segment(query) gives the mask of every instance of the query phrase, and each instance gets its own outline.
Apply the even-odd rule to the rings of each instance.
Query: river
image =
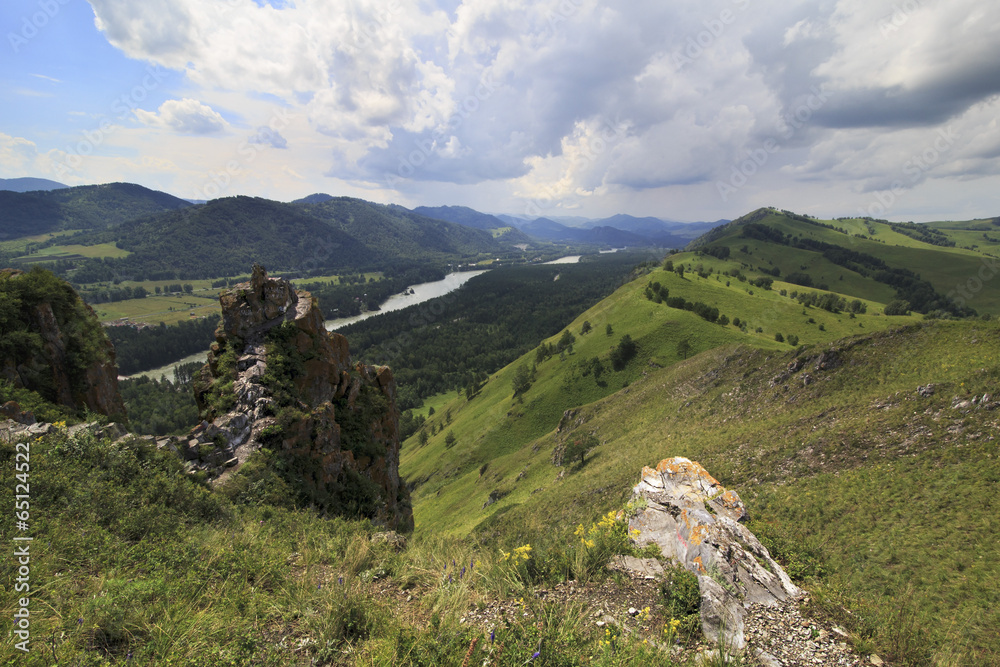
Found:
[[[579,263],[582,256],[580,254],[575,256],[567,256],[556,259],[548,262],[544,262],[545,265],[572,264],[575,263]]]
[[[379,311],[370,311],[351,317],[326,320],[325,325],[328,330],[334,330],[385,312],[395,311],[445,295],[457,289],[474,277],[488,272],[484,270],[456,272],[448,274],[443,280],[413,285],[403,293],[391,296],[383,303]],[[158,380],[162,375],[172,381],[175,367],[186,363],[206,361],[207,351],[191,355],[162,367],[126,376],[130,379],[145,376]],[[547,264],[567,264],[579,262],[581,255],[564,257],[545,263]]]
[[[134,379],[140,377],[148,377],[152,379],[158,380],[164,375],[168,380],[173,381],[174,370],[177,366],[193,362],[199,362],[203,364],[207,361],[207,350],[186,357],[162,367],[137,373],[129,376],[119,376],[119,379]]]
[[[334,330],[385,312],[389,312],[416,305],[437,297],[443,296],[459,288],[472,278],[487,272],[484,270],[449,273],[443,280],[413,285],[408,288],[404,293],[391,296],[383,303],[379,311],[370,311],[351,317],[326,320],[325,325],[328,330]],[[144,376],[159,380],[162,375],[172,381],[175,368],[179,365],[192,362],[206,363],[207,351],[191,355],[162,367],[127,376],[128,379]]]
[[[334,330],[377,315],[381,313],[396,311],[414,305],[445,295],[459,288],[475,276],[483,274],[485,270],[457,272],[448,274],[443,280],[419,284],[411,286],[403,293],[390,296],[377,311],[368,311],[356,316],[326,320],[325,325],[328,330]]]

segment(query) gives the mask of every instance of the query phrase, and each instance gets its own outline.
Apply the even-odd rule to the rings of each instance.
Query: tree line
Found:
[[[462,390],[479,385],[489,374],[510,363],[543,340],[555,334],[580,313],[607,296],[627,280],[638,258],[632,253],[615,253],[572,265],[517,266],[496,269],[473,279],[454,293],[422,304],[355,323],[340,330],[348,337],[353,355],[364,362],[391,365],[398,382],[400,410],[418,406],[423,398],[452,389]]]
[[[107,332],[116,350],[119,373],[129,375],[160,367],[182,358],[202,351],[207,352],[214,339],[214,333],[219,321],[213,317],[184,321],[169,326],[162,322],[157,326],[138,328],[130,326],[107,327]]]

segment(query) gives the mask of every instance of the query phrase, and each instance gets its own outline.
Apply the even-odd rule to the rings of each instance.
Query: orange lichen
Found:
[[[734,508],[741,505],[741,500],[736,492],[728,489],[720,498],[722,503],[727,507]]]
[[[686,474],[699,477],[703,479],[711,485],[716,485],[721,486],[717,480],[709,474],[705,468],[696,462],[690,461],[681,457],[676,457],[669,459],[664,459],[659,462],[656,468],[658,472],[671,475]]]
[[[707,572],[703,564],[701,556],[696,556],[692,561],[697,567],[699,573],[703,574]]]

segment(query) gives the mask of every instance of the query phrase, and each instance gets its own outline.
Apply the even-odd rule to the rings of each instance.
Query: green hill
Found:
[[[693,242],[688,249],[729,248],[726,258],[752,270],[764,272],[779,270],[778,276],[808,276],[814,285],[826,285],[834,291],[858,297],[885,300],[891,295],[908,302],[918,313],[939,310],[958,315],[967,314],[967,307],[982,313],[1000,313],[1000,290],[978,288],[972,298],[961,296],[962,288],[976,287],[981,272],[991,277],[998,271],[994,263],[1000,242],[981,239],[979,248],[961,247],[968,242],[960,231],[929,226],[901,224],[859,219],[821,221],[772,209],[760,209],[709,233]]]
[[[419,216],[401,207],[384,206],[352,198],[333,198],[318,204],[288,204],[257,198],[239,196],[214,200],[205,204],[130,221],[108,231],[83,233],[72,238],[76,244],[88,245],[111,243],[130,255],[120,258],[107,258],[78,262],[71,279],[80,284],[108,281],[120,274],[138,280],[215,278],[240,274],[249,263],[262,262],[276,271],[310,273],[321,269],[330,272],[376,269],[388,263],[453,262],[502,249],[489,233]]]
[[[295,205],[302,211],[347,234],[357,240],[383,260],[401,257],[416,259],[445,256],[473,257],[481,253],[497,252],[502,248],[489,232],[423,216],[402,207],[393,205],[386,206],[346,197],[336,197],[320,203]]]
[[[0,190],[0,231],[6,234],[6,240],[60,230],[105,229],[140,217],[189,207],[190,203],[165,193],[148,189],[138,185],[126,183],[110,183],[101,185],[81,186],[23,193]]]
[[[417,214],[458,224],[468,227],[489,231],[504,243],[510,246],[522,244],[531,244],[531,240],[526,234],[504,222],[495,216],[483,213],[467,207],[459,206],[450,206],[430,207],[423,206],[413,209]]]
[[[113,230],[87,236],[77,241],[84,244],[109,240],[132,254],[125,258],[84,262],[73,275],[74,282],[87,283],[110,280],[114,274],[150,279],[181,277],[192,278],[212,278],[238,274],[255,261],[283,270],[292,270],[309,261],[317,267],[342,267],[374,262],[377,257],[360,242],[289,205],[263,199],[238,196],[214,200],[206,204],[126,223]]]
[[[650,373],[683,361],[684,357],[727,345],[741,344],[786,352],[794,347],[774,339],[779,332],[784,340],[795,335],[798,344],[811,345],[918,321],[918,317],[885,317],[878,302],[866,301],[867,313],[831,312],[821,308],[804,306],[788,294],[757,288],[715,272],[704,278],[689,270],[684,277],[660,269],[636,279],[579,316],[566,329],[576,338],[571,352],[557,352],[562,333],[542,342],[556,353],[542,360],[537,347],[491,377],[474,400],[456,399],[450,407],[454,423],[446,424],[441,410],[429,424],[441,428],[425,448],[405,447],[401,459],[402,470],[416,486],[415,497],[418,530],[443,531],[459,534],[473,528],[492,512],[480,514],[465,511],[470,496],[480,506],[495,489],[477,485],[481,465],[497,466],[500,458],[522,454],[525,445],[555,430],[565,411],[598,401]],[[674,308],[647,298],[645,288],[654,282],[688,303],[711,304],[730,320],[726,326],[711,322],[690,310]],[[519,402],[513,399],[512,381],[520,366],[534,369],[535,380]],[[616,370],[611,356],[626,334],[639,348],[635,358]],[[447,449],[444,440],[447,432],[454,434],[457,444]],[[595,379],[595,358],[603,368]],[[583,335],[584,322],[590,322],[591,332]],[[675,255],[675,262],[694,255]]]
[[[990,629],[997,625],[998,549],[994,539],[996,504],[992,490],[1000,476],[994,437],[1000,403],[991,395],[1000,376],[1000,326],[989,320],[940,321],[919,316],[885,316],[882,308],[908,288],[949,317],[941,290],[959,270],[943,265],[953,261],[973,272],[985,256],[966,249],[920,241],[883,223],[806,220],[765,209],[713,232],[669,260],[685,272],[655,270],[633,281],[568,324],[574,345],[559,353],[563,331],[491,377],[474,398],[453,395],[402,448],[401,471],[411,485],[417,535],[475,535],[478,540],[514,544],[556,535],[624,503],[641,467],[678,454],[695,459],[748,500],[757,531],[794,576],[810,588],[815,607],[851,628],[860,647],[906,664],[982,664],[1000,655],[1000,644]],[[775,266],[783,278],[798,272],[831,289],[808,288],[773,276]],[[899,237],[896,245],[858,236],[849,228],[867,223],[876,228],[863,236]],[[867,267],[867,254],[886,263],[884,267]],[[912,275],[892,271],[909,265]]]

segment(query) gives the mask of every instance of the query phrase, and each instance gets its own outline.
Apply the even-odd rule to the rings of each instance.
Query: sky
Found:
[[[244,194],[285,201],[320,192],[406,206],[457,205],[527,217],[636,215],[686,221],[732,218],[766,205],[824,218],[867,215],[901,222],[1000,216],[1000,3],[988,0],[285,0],[6,0],[1,6],[0,178],[39,176],[71,185],[126,181],[196,200]]]

